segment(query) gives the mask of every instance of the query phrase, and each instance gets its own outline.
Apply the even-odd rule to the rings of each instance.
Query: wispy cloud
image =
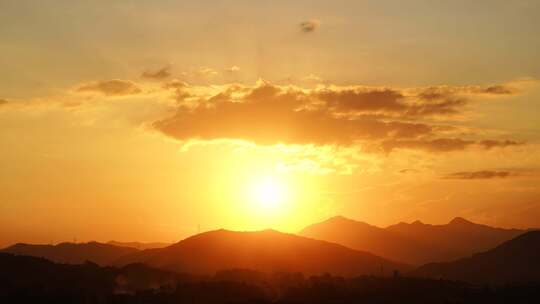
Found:
[[[464,150],[467,148],[475,146],[479,148],[487,149],[496,148],[503,148],[512,146],[523,145],[524,143],[508,140],[471,140],[459,138],[439,138],[431,139],[428,138],[424,139],[414,139],[410,140],[404,139],[393,139],[387,140],[382,143],[383,151],[390,152],[396,149],[422,150],[424,151],[437,153],[444,152],[448,152]],[[486,144],[487,141],[490,144]]]
[[[211,68],[207,67],[200,67],[196,72],[199,76],[206,77],[211,77],[216,76],[220,73],[215,70]]]
[[[116,96],[131,95],[138,94],[142,92],[141,88],[135,83],[129,80],[113,79],[114,80],[98,81],[83,84],[76,88],[76,92],[88,92],[99,93],[103,94],[107,96]]]
[[[240,71],[240,68],[237,66],[232,66],[230,67],[225,69],[225,71],[231,73],[235,73]]]
[[[517,176],[516,174],[506,171],[493,171],[485,170],[483,171],[467,171],[451,173],[443,176],[444,179],[460,179],[467,180],[486,179],[503,178],[507,178],[513,176]]]
[[[171,70],[170,66],[166,66],[157,70],[149,71],[151,70],[144,71],[141,75],[141,77],[149,79],[160,80],[162,80],[170,77],[171,75],[170,69]]]

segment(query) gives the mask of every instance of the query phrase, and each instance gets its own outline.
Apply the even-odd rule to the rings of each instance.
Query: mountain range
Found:
[[[466,281],[477,283],[500,283],[516,281],[540,280],[536,274],[540,272],[540,231],[495,228],[470,222],[462,218],[456,218],[445,225],[429,225],[417,221],[410,224],[402,223],[383,228],[341,217],[335,217],[307,227],[297,235],[284,233],[273,230],[253,231],[241,231],[216,230],[195,235],[170,245],[159,243],[122,243],[112,241],[106,244],[97,242],[81,243],[64,243],[53,245],[16,244],[0,251],[6,253],[44,258],[61,264],[83,264],[88,261],[103,266],[113,266],[122,267],[133,264],[142,264],[165,271],[198,275],[212,275],[220,271],[234,269],[247,269],[268,273],[303,273],[307,275],[327,273],[348,277],[363,275],[391,276],[396,270],[405,275]],[[423,265],[413,270],[413,264]]]
[[[353,249],[367,251],[380,256],[414,265],[419,265],[427,263],[447,261],[467,256],[490,249],[527,231],[528,230],[494,228],[489,226],[474,223],[458,217],[443,225],[431,225],[416,221],[410,224],[406,223],[401,223],[384,228],[377,227],[372,225],[338,216],[316,224],[311,225],[300,231],[299,235],[341,244]]]

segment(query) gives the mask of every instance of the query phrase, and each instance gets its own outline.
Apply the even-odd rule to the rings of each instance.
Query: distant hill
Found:
[[[51,261],[59,263],[76,264],[81,264],[89,261],[101,265],[109,265],[121,257],[138,251],[137,249],[126,247],[122,247],[95,242],[87,243],[62,243],[55,245],[40,245],[19,243],[1,250],[0,252],[37,257],[42,257]]]
[[[365,251],[394,260],[419,265],[431,262],[446,261],[470,255],[474,253],[490,249],[525,232],[525,230],[495,228],[470,222],[461,218],[456,218],[447,224],[443,225],[428,225],[417,221],[411,224],[401,223],[385,228],[376,227],[362,222],[352,220],[342,217],[334,217],[326,221],[308,226],[298,234],[308,237],[338,243],[351,248]]]
[[[381,268],[385,275],[390,275],[394,269],[403,271],[411,268],[406,265],[390,261],[366,252],[355,251],[340,245],[270,230],[251,232],[238,232],[223,230],[217,230],[196,235],[165,248],[159,249],[151,249],[135,253],[120,259],[116,265],[124,265],[132,263],[143,263],[152,267],[179,272],[198,274],[213,274],[218,271],[228,269],[249,269],[268,273],[281,272],[300,272],[307,274],[331,273],[335,275],[352,276],[367,274],[381,274]]]
[[[120,247],[127,247],[134,248],[140,250],[150,249],[157,248],[163,248],[171,245],[170,243],[156,242],[147,243],[137,242],[122,242],[114,241],[115,240],[107,242],[107,244]]]
[[[412,264],[421,264],[431,259],[436,248],[432,248],[427,244],[400,235],[388,230],[357,221],[338,216],[329,219],[323,222],[311,225],[302,230],[299,235],[341,244],[353,249],[367,251],[380,256]]]
[[[387,230],[416,241],[422,242],[427,244],[432,248],[437,248],[439,249],[428,262],[436,262],[447,261],[469,256],[473,254],[491,249],[528,231],[526,230],[497,228],[485,225],[474,223],[460,217],[456,217],[447,224],[443,225],[435,225],[425,224],[418,221],[411,224],[402,223],[388,227]]]
[[[493,284],[514,283],[540,282],[540,231],[532,231],[521,235],[513,239],[502,244],[491,250],[473,255],[473,256],[446,263],[434,263],[425,265],[412,272],[411,275],[430,278],[439,278],[469,282],[474,283],[489,283]]]

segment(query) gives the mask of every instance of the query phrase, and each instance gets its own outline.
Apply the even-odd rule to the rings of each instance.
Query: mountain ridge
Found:
[[[419,220],[409,223],[401,222],[384,228],[371,225],[364,222],[354,220],[341,216],[334,216],[324,221],[310,225],[300,231],[299,235],[305,236],[342,244],[353,249],[367,251],[391,259],[411,264],[420,265],[431,262],[447,261],[490,249],[528,230],[498,228],[472,222],[462,217],[455,217],[446,224],[435,225],[423,223]]]
[[[243,232],[220,229],[199,234],[185,239],[166,248],[144,250],[119,259],[115,264],[119,266],[135,263],[143,263],[154,268],[199,274],[212,274],[219,270],[230,269],[250,269],[265,272],[301,272],[307,274],[318,274],[326,272],[339,275],[350,276],[365,274],[380,274],[382,265],[384,275],[389,275],[396,269],[401,271],[412,268],[407,265],[382,258],[370,253],[353,250],[342,245],[303,237],[274,230],[248,231]]]

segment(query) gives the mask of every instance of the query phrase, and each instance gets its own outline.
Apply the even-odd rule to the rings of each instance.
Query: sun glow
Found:
[[[257,204],[257,207],[263,209],[263,211],[275,211],[281,208],[286,198],[286,188],[284,184],[280,183],[276,178],[266,177],[261,179],[254,181],[250,188],[251,199],[253,203]]]

